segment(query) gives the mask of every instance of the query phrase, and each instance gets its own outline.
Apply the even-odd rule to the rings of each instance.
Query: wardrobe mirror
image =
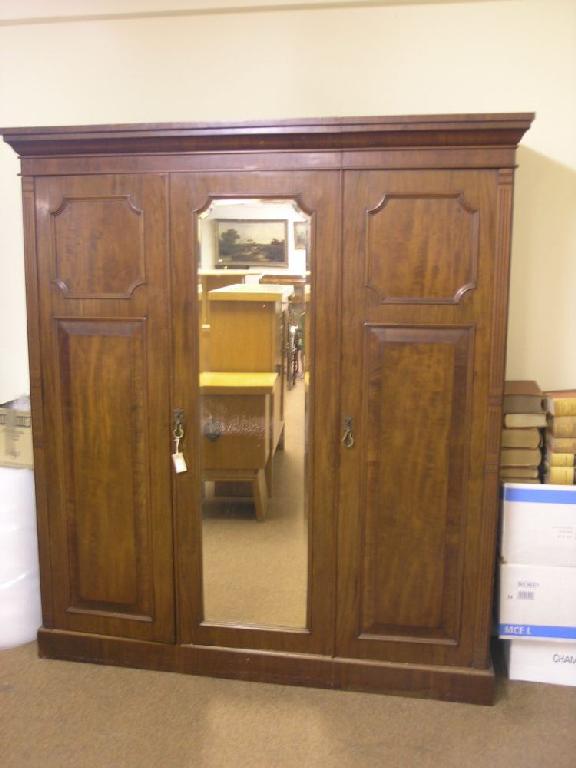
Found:
[[[199,362],[203,591],[204,621],[208,623],[299,628],[307,627],[307,606],[309,543],[307,505],[308,444],[307,437],[307,403],[310,384],[310,269],[311,257],[310,218],[293,199],[220,199],[215,199],[198,217]]]

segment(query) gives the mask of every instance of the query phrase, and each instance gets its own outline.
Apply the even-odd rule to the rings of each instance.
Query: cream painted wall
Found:
[[[576,386],[576,73],[576,3],[572,0],[502,0],[498,2],[275,11],[166,18],[104,20],[0,26],[0,126],[116,122],[239,119],[282,117],[511,111],[537,111],[537,119],[519,151],[508,351],[508,376],[537,378],[544,388]],[[28,389],[18,164],[10,148],[0,145],[0,401]]]

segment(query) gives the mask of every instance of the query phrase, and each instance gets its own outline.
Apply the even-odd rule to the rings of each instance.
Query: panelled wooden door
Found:
[[[160,175],[105,175],[37,179],[36,184],[36,212],[41,354],[50,529],[51,585],[54,625],[61,629],[168,642],[174,640],[174,621],[170,451],[170,309],[167,216],[167,177]]]
[[[489,601],[490,573],[480,574],[482,548],[494,544],[481,541],[490,367],[492,302],[495,261],[496,171],[348,171],[344,183],[342,417],[352,419],[354,446],[342,447],[339,546],[337,652],[340,656],[411,663],[487,666],[487,636],[474,648],[479,601]]]
[[[339,332],[340,172],[322,171],[252,172],[175,173],[171,183],[175,365],[174,372],[175,404],[185,412],[184,454],[188,463],[188,471],[177,476],[175,482],[177,522],[177,563],[181,642],[200,645],[333,655],[334,637],[335,561],[335,523],[336,487],[334,482],[338,457],[338,338]],[[199,452],[200,420],[198,324],[199,314],[197,281],[198,249],[198,216],[216,198],[276,200],[281,199],[293,201],[312,218],[312,298],[307,320],[310,329],[311,375],[309,391],[310,435],[308,451],[308,578],[306,626],[301,628],[250,627],[239,624],[210,622],[204,615],[203,594],[201,489],[202,485]]]

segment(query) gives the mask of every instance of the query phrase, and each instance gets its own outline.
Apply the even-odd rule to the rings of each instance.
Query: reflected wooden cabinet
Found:
[[[209,350],[207,355],[211,372],[236,372],[277,373],[271,398],[272,415],[271,422],[273,433],[271,451],[275,451],[284,434],[284,400],[287,383],[287,360],[285,352],[287,341],[288,305],[294,293],[292,286],[269,284],[256,285],[236,284],[213,290],[208,293],[207,300],[210,307]]]
[[[40,655],[202,674],[489,703],[495,690],[489,643],[498,495],[498,468],[515,149],[533,118],[530,114],[317,120],[208,126],[194,124],[5,129],[4,137],[22,159],[29,340],[43,612],[39,641]],[[309,220],[308,254],[297,284],[305,311],[302,383],[285,393],[283,361],[274,352],[283,302],[264,294],[229,323],[244,302],[222,300],[232,277],[199,269],[198,219],[216,200],[231,221],[229,206],[263,204],[271,220],[285,205],[287,222]],[[203,497],[207,480],[247,479],[255,485],[256,513],[223,518],[207,510]],[[229,558],[224,530],[233,531],[243,573],[222,571]],[[268,330],[248,330],[250,310],[271,318]],[[248,586],[261,612],[238,608]],[[170,454],[182,451],[187,471],[177,473]],[[275,451],[285,419],[287,445],[281,456]],[[284,517],[280,502],[299,508],[295,518]],[[299,594],[296,613],[281,612]],[[254,292],[270,290],[271,274]],[[272,492],[271,460],[279,465]],[[217,589],[230,602],[216,606]],[[221,431],[235,419],[239,429]],[[305,469],[295,476],[296,457]]]

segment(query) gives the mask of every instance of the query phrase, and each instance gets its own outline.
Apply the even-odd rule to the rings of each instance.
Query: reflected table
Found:
[[[277,373],[257,372],[202,372],[200,378],[202,445],[202,476],[204,481],[247,482],[251,484],[257,519],[262,520],[266,515],[268,496],[271,490],[272,461],[274,452],[274,398],[279,377]]]

